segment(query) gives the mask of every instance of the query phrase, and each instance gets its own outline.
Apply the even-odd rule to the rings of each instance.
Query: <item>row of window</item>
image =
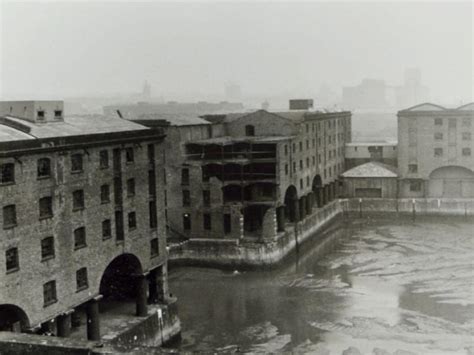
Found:
[[[203,227],[204,230],[211,230],[212,228],[212,219],[211,214],[207,213],[203,213],[202,215]],[[231,215],[229,214],[224,214],[223,217],[223,224],[224,234],[228,234],[231,233]],[[190,214],[186,213],[184,214],[183,215],[183,228],[186,232],[191,230],[191,218]]]
[[[328,136],[328,144],[337,143],[336,138],[336,135],[332,136]],[[301,142],[298,142],[299,150],[301,153],[303,150],[303,141],[299,141]],[[288,145],[284,145],[284,154],[288,156]],[[337,136],[338,136],[339,141],[343,142],[343,133],[339,133]],[[306,150],[310,150],[310,142],[307,138],[306,143]],[[316,148],[316,141],[314,138],[311,140],[312,144],[312,148]],[[296,143],[292,143],[292,152],[295,153],[296,151]],[[322,143],[322,141],[321,137],[319,138],[318,139],[318,147],[321,147]]]
[[[18,248],[14,247],[6,250],[5,255],[5,259],[6,273],[10,273],[18,271],[20,267],[19,253]],[[55,256],[55,248],[54,237],[51,236],[41,239],[41,257],[42,261],[53,259]],[[75,245],[76,249],[86,246],[85,241],[85,228],[81,227],[74,231]],[[159,255],[159,242],[157,237],[150,240],[150,257],[155,257]],[[107,220],[102,223],[104,239],[107,239],[111,237],[110,220]],[[106,230],[104,229],[104,225],[107,225]],[[104,235],[107,234],[107,237]]]
[[[434,148],[434,157],[443,157],[444,153],[444,152],[443,148]],[[471,155],[471,148],[462,148],[462,156],[465,157],[470,157]]]
[[[44,120],[45,116],[45,111],[43,110],[38,110],[37,112],[37,116],[38,120]],[[54,118],[57,119],[61,119],[62,117],[62,110],[54,110]],[[12,113],[12,107],[10,107],[10,113]]]
[[[472,135],[470,132],[462,132],[462,140],[465,141],[471,141]],[[441,132],[435,132],[434,135],[434,140],[438,140],[437,141],[445,139],[444,138],[444,134]]]
[[[462,119],[462,126],[465,127],[471,127],[472,123],[472,118],[471,118],[466,117]],[[457,121],[459,121],[455,118],[449,118],[448,121],[448,127],[453,128],[457,126]],[[437,126],[442,126],[444,123],[445,119],[441,118],[434,118],[434,125]]]
[[[6,163],[0,165],[0,184],[15,183],[15,167],[14,163]],[[37,179],[43,179],[51,177],[52,173],[52,166],[51,159],[45,157],[37,160]],[[76,153],[70,155],[71,167],[71,173],[78,173],[82,172],[84,166],[82,153]],[[104,169],[109,168],[109,154],[108,150],[101,150],[99,153],[99,168]],[[135,160],[133,147],[125,148],[126,163],[133,163]],[[148,157],[150,162],[153,162],[155,158],[154,145],[151,143],[148,147]]]

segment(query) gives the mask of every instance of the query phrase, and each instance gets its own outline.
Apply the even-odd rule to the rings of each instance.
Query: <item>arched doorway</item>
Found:
[[[285,193],[285,214],[287,218],[290,222],[296,222],[298,219],[298,199],[296,187],[292,185],[290,185],[287,189]]]
[[[474,197],[474,172],[464,167],[458,166],[444,166],[436,169],[432,171],[429,177],[429,197],[458,198],[465,198]]]
[[[15,305],[9,304],[2,304],[0,307],[0,331],[5,331],[20,332],[24,331],[30,327],[29,319],[24,311],[19,307]]]
[[[313,179],[312,186],[312,190],[314,194],[318,209],[319,208],[323,207],[323,195],[322,184],[322,180],[320,175],[316,175]]]
[[[111,261],[105,270],[100,283],[100,293],[106,301],[126,301],[135,299],[137,294],[138,280],[137,276],[142,275],[143,271],[140,261],[134,254],[122,254]]]

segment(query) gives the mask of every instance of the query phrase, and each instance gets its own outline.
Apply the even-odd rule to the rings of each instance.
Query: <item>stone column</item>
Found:
[[[299,201],[300,213],[300,220],[303,220],[305,218],[306,214],[306,197],[304,196],[302,196]]]
[[[312,210],[312,193],[309,193],[306,197],[306,211],[307,215],[310,215]]]
[[[147,316],[148,312],[147,305],[147,274],[137,275],[137,282],[136,309],[136,315],[140,317],[144,317]]]
[[[298,222],[300,219],[299,203],[298,199],[294,198],[296,199],[290,201],[290,216],[294,217],[292,222]]]
[[[277,215],[277,231],[280,232],[285,230],[284,226],[285,224],[285,210],[284,206],[279,206],[276,211]]]
[[[324,185],[324,205],[326,205],[330,200],[329,189],[329,185]]]
[[[93,341],[100,341],[100,322],[99,305],[99,301],[103,296],[97,296],[89,301],[86,308],[87,320],[87,339]]]
[[[64,313],[58,316],[57,316],[56,320],[57,326],[57,336],[60,337],[69,337],[69,336],[71,332],[71,317],[72,311],[69,312],[65,313]]]
[[[316,190],[317,207],[320,208],[323,206],[323,188],[321,187],[317,187]]]
[[[154,269],[150,271],[148,278],[148,304],[155,304],[159,302],[158,295],[157,274],[157,269]]]

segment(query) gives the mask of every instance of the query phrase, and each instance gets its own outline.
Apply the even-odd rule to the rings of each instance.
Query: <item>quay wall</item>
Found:
[[[330,225],[337,224],[345,219],[363,217],[367,215],[388,214],[410,215],[415,217],[421,215],[474,216],[474,199],[404,199],[366,198],[362,199],[355,198],[334,200],[324,207],[316,209],[301,221],[286,225],[284,232],[278,233],[274,239],[266,239],[259,242],[254,241],[250,242],[245,239],[193,239],[169,247],[169,264],[173,266],[195,265],[212,266],[227,268],[264,268],[276,265],[303,243],[310,240],[316,243],[322,243],[327,237],[327,233],[322,233]]]

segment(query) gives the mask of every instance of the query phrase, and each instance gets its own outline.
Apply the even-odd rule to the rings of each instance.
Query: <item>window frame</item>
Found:
[[[74,242],[74,250],[78,250],[87,247],[87,243],[86,228],[83,226],[77,228],[73,230]],[[81,242],[80,244],[78,243]]]
[[[49,236],[42,239],[41,239],[40,243],[41,247],[41,262],[46,261],[55,258],[55,247],[54,238],[53,236]],[[46,253],[45,251],[49,250],[47,249],[51,249],[51,253]],[[46,243],[49,242],[51,243]]]

